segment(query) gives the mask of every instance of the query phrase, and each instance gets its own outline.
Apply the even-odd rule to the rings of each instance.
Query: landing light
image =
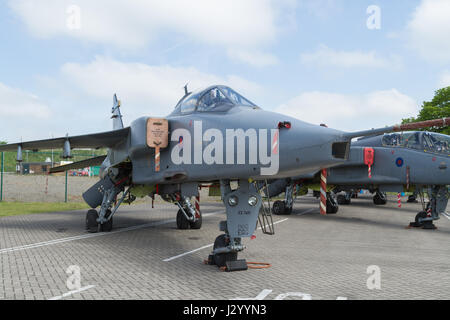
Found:
[[[250,196],[248,200],[248,204],[251,206],[255,206],[257,204],[258,200],[255,196]]]
[[[236,206],[238,203],[238,198],[235,196],[230,196],[230,198],[228,200],[229,205],[232,206]]]

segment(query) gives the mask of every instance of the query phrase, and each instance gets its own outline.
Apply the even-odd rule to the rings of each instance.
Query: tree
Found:
[[[424,101],[422,105],[422,109],[420,110],[419,114],[415,119],[414,117],[402,120],[402,123],[409,123],[441,118],[450,117],[450,86],[435,91],[435,95],[431,101]],[[448,126],[441,128],[429,128],[425,130],[437,132],[445,134],[450,135],[450,127]]]
[[[0,141],[0,145],[3,145],[8,143],[5,141]]]

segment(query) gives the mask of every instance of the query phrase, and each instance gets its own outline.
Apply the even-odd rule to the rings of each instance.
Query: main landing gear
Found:
[[[188,197],[181,196],[179,201],[174,201],[179,208],[176,219],[177,228],[182,230],[190,228],[193,229],[200,229],[202,225],[202,217],[197,197],[194,197],[194,205]]]
[[[289,215],[292,213],[294,198],[294,184],[290,184],[286,186],[285,195],[285,200],[283,201],[278,200],[273,203],[272,209],[272,213],[276,215]]]
[[[381,193],[378,189],[375,193],[375,195],[373,197],[373,203],[376,205],[385,205],[387,202],[387,198],[386,193],[382,192]]]
[[[447,206],[448,200],[448,195],[447,186],[441,185],[443,186],[433,186],[428,189],[428,194],[430,199],[429,203],[425,206],[423,193],[421,192],[419,193],[421,200],[423,210],[416,215],[415,221],[410,223],[410,227],[420,228],[433,230],[437,228],[432,221],[440,219],[439,214],[444,214]]]
[[[337,195],[336,199],[338,204],[341,205],[349,205],[351,202],[351,200],[353,192],[348,192],[344,191],[344,192]]]
[[[227,220],[220,222],[220,231],[225,232],[215,239],[213,250],[209,256],[208,260],[208,264],[216,265],[219,267],[226,267],[229,271],[240,270],[247,270],[247,265],[245,260],[237,260],[238,252],[243,251],[244,247],[242,243],[242,238],[252,237],[256,229],[259,213],[262,203],[262,199],[254,184],[250,183],[246,180],[239,180],[239,187],[232,191],[229,180],[220,180],[222,198],[226,208]]]
[[[326,207],[326,213],[329,214],[335,214],[338,212],[339,206],[335,196],[333,192],[327,192]]]
[[[113,227],[113,216],[124,200],[130,203],[136,198],[130,194],[130,187],[125,191],[125,180],[115,184],[111,179],[103,179],[95,185],[83,195],[87,203],[96,208],[96,203],[100,202],[97,197],[101,197],[101,203],[100,210],[90,209],[86,215],[86,230],[91,233],[100,232],[110,232]],[[116,201],[118,196],[122,191],[123,194],[119,201]]]

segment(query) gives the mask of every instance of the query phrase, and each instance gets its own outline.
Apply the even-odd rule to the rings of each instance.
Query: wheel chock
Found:
[[[225,271],[229,272],[236,271],[243,271],[248,269],[248,267],[247,263],[245,259],[239,259],[241,260],[230,261],[226,261]]]

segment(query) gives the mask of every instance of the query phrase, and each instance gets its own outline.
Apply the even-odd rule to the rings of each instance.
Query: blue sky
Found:
[[[84,133],[109,130],[111,126],[109,115],[113,93],[117,93],[122,102],[125,124],[142,115],[163,116],[169,113],[182,94],[185,82],[193,89],[214,83],[228,84],[264,108],[288,114],[312,123],[326,123],[331,127],[351,131],[397,123],[403,118],[416,115],[422,102],[430,99],[438,88],[450,85],[450,44],[445,40],[450,32],[450,1],[438,0],[354,1],[350,0],[303,0],[187,1],[175,0],[168,1],[80,0],[13,0],[0,2],[0,140],[15,141]],[[379,9],[380,29],[368,29],[367,22],[373,11],[367,14],[367,8],[374,5]]]

